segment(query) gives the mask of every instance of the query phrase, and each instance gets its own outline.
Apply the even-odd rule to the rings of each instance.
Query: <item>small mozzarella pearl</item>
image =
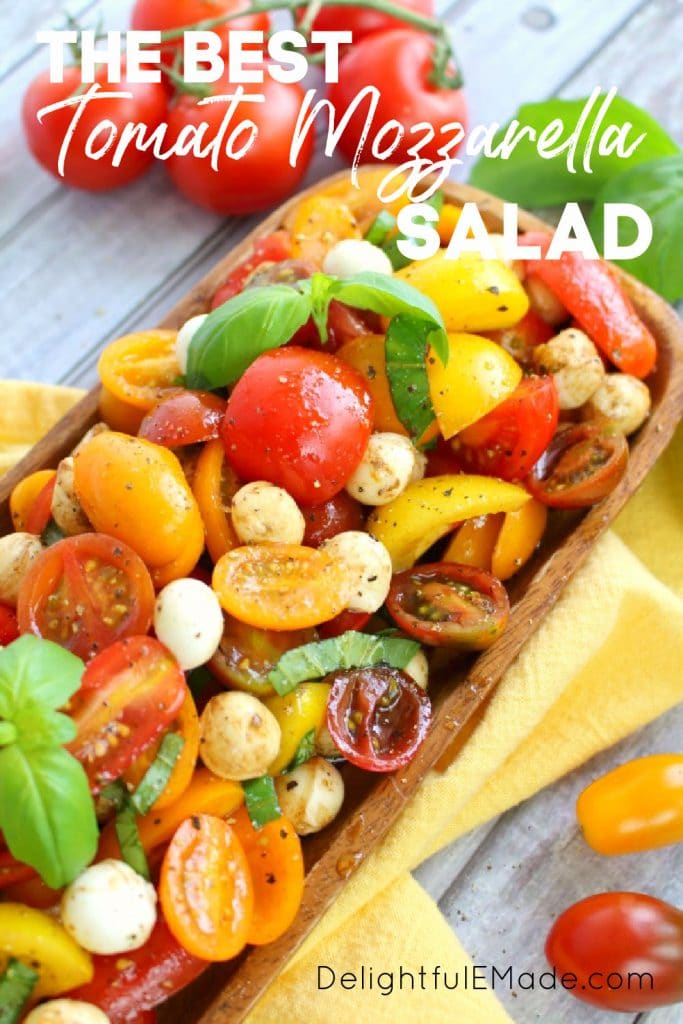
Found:
[[[154,612],[154,628],[158,638],[174,655],[183,670],[193,669],[208,662],[219,646],[224,631],[224,621],[219,599],[213,590],[202,581],[191,578],[182,578],[172,582],[162,589],[158,595]]]

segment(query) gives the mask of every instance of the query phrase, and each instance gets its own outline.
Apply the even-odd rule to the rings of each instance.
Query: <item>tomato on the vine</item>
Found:
[[[351,31],[354,45],[367,36],[405,26],[400,19],[366,7],[340,7],[333,4],[323,6],[312,23],[312,29],[316,31]],[[427,16],[433,16],[434,10],[433,0],[396,0],[397,5],[404,8],[408,11]],[[315,50],[319,48],[319,44],[313,44],[310,49]]]
[[[192,26],[202,21],[219,18],[223,15],[242,10],[250,6],[249,0],[136,0],[131,16],[131,28],[138,30],[146,30],[167,32],[174,29]],[[259,31],[267,32],[270,26],[270,20],[266,12],[247,14],[213,27],[213,31],[222,39],[224,49],[227,45],[228,34],[231,29]],[[161,50],[163,61],[171,66],[177,53],[182,51],[182,35],[163,43]]]

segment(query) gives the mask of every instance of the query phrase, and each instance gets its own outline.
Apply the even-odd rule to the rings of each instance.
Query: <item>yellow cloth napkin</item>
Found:
[[[28,451],[83,395],[83,391],[75,388],[59,387],[19,381],[0,380],[0,476],[13,467]]]
[[[270,1024],[274,1021],[330,1024],[351,1019],[356,1024],[400,1024],[422,1018],[434,1024],[459,1020],[472,1024],[501,1024],[511,1019],[490,990],[469,988],[452,991],[420,984],[419,966],[463,971],[472,964],[438,909],[408,871],[456,837],[524,799],[675,705],[683,696],[683,440],[682,429],[608,535],[603,538],[499,686],[480,725],[445,775],[431,774],[381,847],[362,865],[283,974],[248,1017],[249,1024]],[[355,988],[318,988],[319,965],[329,965],[339,978],[346,970],[359,977]],[[399,1001],[382,994],[391,980],[380,972],[399,966],[413,972],[415,989],[406,980]],[[67,399],[47,388],[30,393],[37,406]],[[0,389],[0,443],[9,435],[17,445],[22,439],[16,426],[3,429],[4,406]],[[361,990],[360,965],[365,965],[365,984]],[[332,977],[321,968],[321,986]]]

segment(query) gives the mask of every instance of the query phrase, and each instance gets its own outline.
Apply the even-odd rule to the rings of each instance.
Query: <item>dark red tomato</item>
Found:
[[[192,26],[201,21],[217,19],[222,15],[245,9],[250,5],[249,0],[136,0],[131,17],[131,27],[136,30],[168,31],[174,29]],[[213,31],[222,38],[226,53],[228,34],[231,29],[252,30],[267,32],[270,26],[270,21],[267,13],[257,13],[243,16],[214,27]],[[171,66],[178,51],[182,56],[182,36],[172,40],[162,46],[162,60]]]
[[[47,483],[38,494],[29,511],[26,523],[26,532],[34,534],[39,536],[45,529],[51,517],[51,510],[53,497],[56,485],[57,478],[56,473]]]
[[[18,638],[19,634],[19,629],[17,615],[14,609],[8,605],[0,604],[0,647],[8,645]]]
[[[20,633],[31,633],[60,644],[86,661],[122,637],[146,633],[151,626],[155,597],[154,588],[148,569],[137,554],[125,544],[103,534],[89,533],[62,540],[51,546],[38,557],[25,577],[20,590],[17,610]]]
[[[533,350],[536,346],[548,342],[555,334],[557,330],[530,309],[521,321],[512,327],[490,332],[486,332],[488,337],[499,344],[521,365],[526,369],[531,369],[533,365]]]
[[[25,882],[36,877],[36,873],[34,869],[18,860],[6,849],[0,847],[0,890],[16,884]]]
[[[163,918],[159,917],[147,942],[139,950],[107,956],[93,955],[94,976],[91,982],[66,994],[70,999],[86,1001],[102,1009],[109,1017],[111,1024],[136,1024],[141,1013],[159,1006],[202,974],[211,964],[186,952],[172,935]]]
[[[467,471],[499,477],[509,481],[522,479],[527,476],[554,436],[559,418],[559,402],[557,389],[552,376],[528,376],[522,380],[511,396],[474,424],[462,431],[453,443],[453,449]]]
[[[317,548],[325,541],[342,532],[353,530],[364,530],[365,515],[362,506],[343,489],[325,503],[301,508],[306,524],[303,543],[308,546]]]
[[[376,86],[380,92],[376,114],[360,156],[364,162],[390,159],[394,163],[401,163],[418,157],[434,163],[455,155],[460,144],[447,146],[456,139],[455,129],[445,127],[458,123],[466,131],[466,106],[462,89],[436,88],[429,83],[435,44],[429,35],[410,29],[400,28],[367,37],[353,46],[340,62],[339,82],[330,84],[328,90],[329,98],[341,119],[360,91],[369,86]],[[356,109],[340,139],[339,149],[349,161],[354,161],[365,127],[369,105],[366,100]],[[372,144],[387,123],[394,120],[404,127],[405,134],[394,150],[389,148],[397,133],[383,133],[380,157],[372,154]],[[433,139],[423,130],[412,132],[412,127],[426,122],[434,129]],[[421,143],[417,153],[409,153],[410,149]],[[445,153],[438,150],[448,146]]]
[[[73,699],[70,713],[78,729],[76,738],[67,748],[84,764],[93,792],[97,793],[106,784],[119,778],[174,720],[185,699],[187,691],[184,674],[171,654],[155,638],[139,636],[119,641],[100,653],[87,666],[78,695]]]
[[[272,695],[274,690],[267,676],[285,652],[313,641],[316,633],[313,629],[286,631],[279,631],[259,629],[226,615],[224,633],[218,649],[208,664],[210,671],[224,686],[249,692],[259,697]]]
[[[390,772],[402,767],[412,760],[426,735],[431,717],[431,705],[426,692],[401,670],[387,666],[378,666],[338,671],[327,676],[324,681],[331,684],[327,710],[327,726],[334,743],[345,758],[358,767],[372,772]]]
[[[341,490],[358,465],[366,449],[372,429],[373,415],[372,399],[360,374],[330,354],[291,346],[264,353],[253,362],[237,383],[229,399],[222,435],[227,457],[240,479],[247,481],[266,480],[284,488],[299,502],[309,505],[326,502]]]
[[[435,476],[456,474],[464,472],[463,465],[448,442],[440,436],[434,448],[429,450],[425,453],[427,458],[426,476],[430,477]]]
[[[220,428],[225,413],[226,403],[224,399],[209,392],[186,390],[181,390],[160,401],[144,418],[138,432],[139,437],[171,449],[182,446],[200,443],[219,438]]]
[[[377,32],[383,32],[405,25],[401,20],[369,8],[357,7],[340,7],[332,5],[323,7],[313,20],[312,29],[318,31],[351,31],[354,45],[363,38]],[[432,0],[396,0],[399,6],[422,15],[433,16],[434,9]],[[318,44],[310,47],[314,51],[321,48]]]
[[[272,234],[259,239],[255,242],[252,255],[238,265],[230,274],[223,284],[214,295],[211,308],[215,309],[242,291],[256,270],[264,264],[269,266],[288,260],[291,253],[291,243],[289,234],[285,231],[277,231]]]
[[[562,508],[580,508],[595,504],[614,490],[626,471],[628,460],[628,444],[623,435],[608,427],[586,422],[561,424],[550,444],[536,464],[526,482],[531,494],[547,506]]]
[[[278,203],[295,191],[304,177],[313,152],[312,132],[308,134],[293,168],[289,161],[290,147],[304,93],[298,84],[277,82],[266,73],[264,82],[242,85],[244,92],[261,94],[266,98],[264,103],[243,102],[238,105],[217,157],[217,169],[212,168],[212,157],[189,153],[171,156],[165,164],[177,188],[192,201],[221,215],[239,215],[257,211]],[[222,136],[227,101],[202,105],[193,97],[185,94],[172,106],[168,118],[168,145],[172,146],[189,127],[200,131],[203,124],[207,124],[202,144],[204,148]],[[227,95],[234,91],[227,76],[212,85],[213,95]],[[240,127],[247,120],[255,127]]]
[[[417,566],[394,575],[386,604],[390,615],[404,632],[425,644],[467,650],[481,650],[490,646],[503,630],[509,617],[509,600],[505,588],[499,580],[488,572],[473,566],[444,562]]]
[[[327,622],[321,624],[317,629],[320,639],[329,639],[339,636],[348,631],[362,631],[372,617],[370,613],[362,612],[354,612],[346,610]]]
[[[108,191],[128,184],[146,172],[155,159],[151,150],[143,152],[129,144],[118,165],[114,167],[113,160],[122,131],[129,122],[144,124],[146,137],[167,118],[167,94],[162,83],[132,83],[127,78],[123,69],[120,83],[109,83],[106,78],[106,68],[102,67],[95,78],[103,91],[119,94],[130,93],[131,98],[93,99],[87,103],[76,126],[66,154],[63,178],[59,172],[59,156],[67,133],[78,108],[73,105],[44,115],[42,123],[38,121],[38,113],[42,108],[62,101],[74,95],[81,86],[81,68],[67,67],[64,72],[64,82],[51,83],[48,71],[41,73],[29,86],[24,96],[22,108],[23,127],[29,148],[36,159],[46,170],[65,184],[90,191]],[[95,153],[102,151],[111,137],[116,139],[101,159],[93,159],[86,154],[86,146],[91,135]],[[101,122],[105,122],[105,128],[96,131]]]
[[[557,918],[547,938],[545,950],[547,958],[558,974],[570,974],[577,978],[569,991],[579,999],[597,1007],[617,1011],[635,1013],[683,1001],[683,911],[646,894],[630,892],[610,892],[589,897],[571,906]]]

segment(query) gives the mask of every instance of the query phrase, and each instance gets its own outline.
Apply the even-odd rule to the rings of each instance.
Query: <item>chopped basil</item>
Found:
[[[276,820],[282,816],[278,801],[273,778],[269,774],[264,776],[242,782],[242,787],[244,792],[246,808],[253,826],[257,830],[270,822]]]
[[[182,736],[176,733],[167,733],[163,739],[156,757],[145,774],[131,798],[131,802],[135,811],[141,815],[147,814],[150,810],[167,785],[184,745],[184,740]]]
[[[116,810],[115,829],[121,852],[122,859],[146,880],[150,880],[150,873],[145,853],[139,835],[135,810],[130,796],[123,782],[117,781],[105,787],[101,792],[101,796],[112,803]]]
[[[312,729],[303,736],[291,761],[285,769],[285,773],[290,772],[313,757],[315,752],[315,729]]]
[[[383,209],[375,218],[372,222],[365,235],[365,240],[377,246],[382,247],[389,237],[396,229],[396,219],[392,214]]]
[[[50,518],[42,533],[40,538],[41,542],[44,546],[48,547],[66,538],[66,535],[57,524],[53,518]]]
[[[386,371],[391,390],[392,401],[398,417],[416,442],[435,419],[430,394],[426,366],[429,337],[431,332],[428,324],[408,316],[400,316],[393,319],[388,327],[385,340]]]
[[[408,265],[413,261],[402,254],[398,247],[399,241],[405,240],[407,236],[399,233],[396,233],[386,238],[382,244],[382,247],[389,258],[394,270],[398,270]],[[426,205],[431,206],[440,214],[444,201],[444,192],[438,191],[426,201]],[[427,223],[423,217],[417,217],[415,223]]]
[[[18,1024],[22,1017],[24,1008],[39,979],[39,973],[12,957],[9,961],[6,969],[0,978],[0,1024]]]

